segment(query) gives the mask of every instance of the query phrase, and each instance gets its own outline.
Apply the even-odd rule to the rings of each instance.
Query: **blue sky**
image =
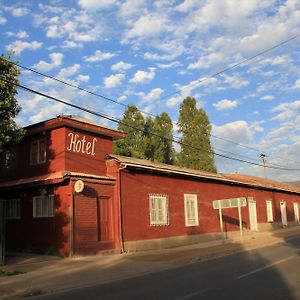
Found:
[[[142,110],[155,115],[165,111],[171,116],[175,130],[179,105],[186,96],[196,97],[198,105],[206,110],[213,128],[211,141],[217,153],[261,164],[259,153],[265,153],[269,164],[300,170],[300,64],[299,37],[238,67],[211,78],[211,75],[245,59],[249,58],[300,33],[300,0],[223,0],[148,1],[140,0],[120,1],[116,0],[40,1],[0,1],[0,52],[16,51],[14,57],[20,64],[113,99],[123,104],[134,104]],[[50,95],[118,118],[122,117],[125,107],[88,94],[22,69],[21,84]],[[22,110],[17,119],[19,124],[27,125],[62,114],[79,114],[113,127],[117,126],[103,119],[94,117],[52,101],[20,90],[18,96]],[[263,168],[222,158],[216,157],[218,171],[226,173],[233,172],[264,176]],[[267,177],[279,180],[300,180],[300,171],[267,169]]]

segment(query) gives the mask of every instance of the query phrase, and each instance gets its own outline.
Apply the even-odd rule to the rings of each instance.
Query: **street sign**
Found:
[[[213,203],[213,208],[216,209],[223,209],[230,208],[245,207],[247,204],[247,202],[245,197],[240,197],[238,198],[222,199],[218,200],[214,200]]]

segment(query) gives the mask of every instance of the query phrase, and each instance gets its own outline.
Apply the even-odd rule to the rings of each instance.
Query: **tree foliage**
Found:
[[[174,149],[172,139],[173,141],[173,125],[171,120],[169,116],[165,111],[160,115],[155,117],[153,125],[153,131],[156,135],[153,136],[153,141],[154,149],[153,160],[156,161],[168,164],[173,164],[174,160]]]
[[[9,146],[18,142],[22,138],[24,134],[24,130],[18,127],[14,119],[20,111],[21,109],[16,99],[17,91],[17,86],[11,83],[18,84],[18,77],[20,73],[16,66],[8,62],[11,56],[10,54],[5,56],[1,55],[0,58],[0,118],[1,122],[0,129],[0,152],[3,152],[4,147]]]
[[[114,147],[114,153],[126,156],[129,156],[137,158],[145,158],[145,148],[144,133],[143,133],[145,125],[145,121],[143,115],[138,111],[137,107],[133,105],[129,105],[126,110],[120,123],[119,124],[118,129],[127,133],[127,138],[116,141]]]
[[[182,135],[180,142],[181,142],[181,149],[177,156],[177,164],[180,166],[212,172],[216,172],[214,157],[210,141],[211,126],[207,115],[205,111],[196,107],[196,100],[191,97],[186,97],[183,101],[180,107],[178,123],[177,123],[179,130],[178,130]]]
[[[143,158],[154,161],[171,164],[174,159],[174,151],[172,143],[172,130],[173,128],[171,120],[167,113],[163,113],[155,118],[149,117],[145,120],[142,115],[134,105],[129,105],[125,112],[121,122],[117,128],[127,133],[127,138],[115,142],[114,153],[139,158]]]

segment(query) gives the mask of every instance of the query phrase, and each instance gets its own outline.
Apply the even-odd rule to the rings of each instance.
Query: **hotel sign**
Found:
[[[95,147],[97,142],[97,138],[88,139],[85,135],[81,135],[71,132],[67,135],[70,137],[68,147],[67,145],[67,150],[72,152],[86,154],[86,155],[95,156],[96,152],[95,151]]]

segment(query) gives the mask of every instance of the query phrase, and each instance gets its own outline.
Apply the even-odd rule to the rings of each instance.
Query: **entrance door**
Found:
[[[0,265],[4,265],[5,263],[5,201],[1,199],[0,200]]]
[[[280,204],[281,217],[282,223],[283,226],[287,226],[288,224],[287,219],[286,204],[284,201],[281,201]]]
[[[256,201],[252,198],[248,197],[249,214],[250,230],[252,231],[256,231],[258,230],[257,221]]]
[[[299,223],[299,205],[298,203],[294,203],[294,218],[295,222]]]

